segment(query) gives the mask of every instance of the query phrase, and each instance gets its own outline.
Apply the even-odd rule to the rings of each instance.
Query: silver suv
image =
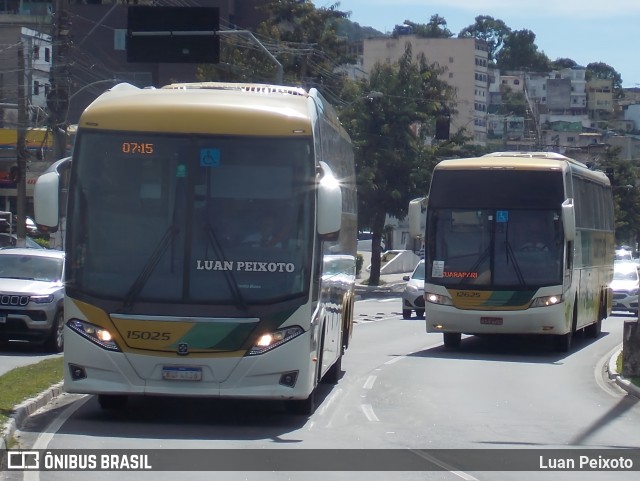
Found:
[[[47,351],[60,352],[64,349],[63,330],[64,325],[63,314],[64,286],[63,282],[64,268],[64,252],[56,250],[20,248],[0,249],[0,341],[5,342],[15,340],[42,343]]]

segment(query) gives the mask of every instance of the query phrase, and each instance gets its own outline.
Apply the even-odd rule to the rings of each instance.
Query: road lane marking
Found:
[[[372,406],[369,404],[361,404],[361,409],[363,412],[368,421],[375,422],[379,422],[379,418],[376,415],[374,411]]]
[[[342,388],[336,387],[322,403],[320,407],[319,407],[314,414],[314,417],[319,417],[324,416],[328,409],[331,404],[333,404],[336,400],[343,392]],[[312,420],[309,424],[308,429],[310,431],[315,427],[316,422]],[[332,419],[330,418],[327,423],[325,427],[330,428],[332,424]]]
[[[89,395],[85,395],[84,397],[71,403],[66,409],[49,424],[41,435],[39,435],[34,444],[32,449],[37,450],[43,450],[48,449],[49,444],[55,435],[68,419],[81,407],[93,397]],[[39,481],[40,477],[38,471],[24,471],[23,481]]]
[[[426,453],[423,451],[410,449],[414,454],[435,464],[466,481],[479,481],[478,479],[471,475],[462,471],[457,470],[454,466],[449,465],[449,464],[442,461],[437,458]]]
[[[364,389],[372,389],[375,382],[378,376],[372,375],[368,377],[363,386]]]

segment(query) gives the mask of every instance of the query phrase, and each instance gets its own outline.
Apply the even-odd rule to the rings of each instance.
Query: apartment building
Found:
[[[462,129],[479,145],[485,145],[487,136],[487,106],[489,101],[488,80],[488,51],[484,42],[470,38],[423,38],[412,35],[402,35],[396,38],[384,37],[363,40],[363,70],[369,74],[376,63],[397,62],[404,53],[407,43],[411,44],[413,55],[424,54],[428,62],[444,68],[441,78],[455,89],[456,93],[455,103],[452,107],[450,129],[452,133]]]

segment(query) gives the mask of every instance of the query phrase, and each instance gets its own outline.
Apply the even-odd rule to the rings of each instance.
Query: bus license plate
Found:
[[[502,325],[503,323],[503,318],[497,317],[481,317],[480,319],[480,323],[486,325]]]
[[[176,381],[201,381],[202,377],[202,369],[198,367],[174,366],[164,366],[162,371],[162,375],[164,380]]]

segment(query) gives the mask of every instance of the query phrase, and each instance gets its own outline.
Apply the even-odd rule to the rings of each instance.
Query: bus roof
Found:
[[[460,170],[493,169],[534,170],[563,170],[570,165],[573,172],[601,183],[610,184],[608,178],[603,172],[592,170],[585,164],[576,160],[554,152],[494,152],[480,157],[443,160],[436,165],[436,170]]]
[[[100,96],[83,112],[78,125],[80,129],[101,129],[156,132],[165,132],[268,136],[311,136],[312,114],[310,110],[310,95],[302,89],[288,87],[253,84],[229,84],[208,82],[191,84],[173,84],[159,89],[151,88],[141,89],[128,84],[119,84]]]

